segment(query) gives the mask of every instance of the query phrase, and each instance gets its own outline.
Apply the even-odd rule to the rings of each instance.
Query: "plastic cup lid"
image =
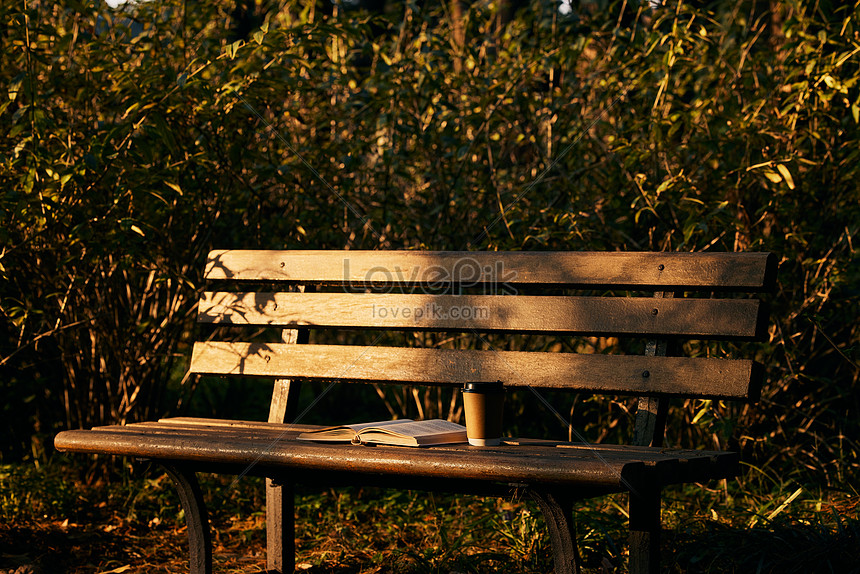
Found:
[[[477,381],[473,382],[466,382],[463,388],[463,392],[487,393],[504,392],[504,383],[501,381]]]

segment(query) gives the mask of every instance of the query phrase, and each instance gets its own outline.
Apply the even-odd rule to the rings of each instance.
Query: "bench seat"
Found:
[[[381,445],[374,446],[302,441],[294,439],[298,433],[323,427],[246,421],[225,421],[181,417],[121,426],[98,427],[88,431],[66,431],[57,437],[56,447],[67,452],[93,453],[192,463],[197,466],[250,468],[247,473],[268,476],[273,474],[347,472],[373,476],[396,472],[398,476],[414,478],[419,489],[422,480],[452,479],[467,482],[492,482],[518,486],[561,486],[595,488],[609,492],[627,491],[644,482],[658,486],[686,482],[702,482],[716,478],[727,478],[738,473],[738,455],[729,452],[586,444],[533,439],[507,439],[501,446],[475,448],[465,444],[452,444],[418,448]]]

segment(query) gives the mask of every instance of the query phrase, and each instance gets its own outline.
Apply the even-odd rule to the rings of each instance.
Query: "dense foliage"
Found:
[[[860,4],[750,1],[670,2],[655,10],[635,1],[575,3],[569,15],[543,0],[505,20],[486,2],[474,2],[459,16],[441,4],[391,3],[384,13],[322,8],[311,2],[287,1],[271,6],[260,28],[235,41],[228,8],[220,2],[167,0],[113,10],[99,2],[0,2],[3,29],[0,74],[7,93],[0,107],[0,315],[3,458],[43,457],[57,429],[144,418],[186,408],[191,387],[183,373],[203,258],[209,248],[339,248],[631,250],[770,250],[781,258],[779,289],[771,300],[775,321],[768,343],[757,348],[769,372],[761,403],[754,408],[692,402],[682,415],[692,421],[697,443],[740,446],[761,466],[822,486],[845,487],[858,466],[858,329],[860,269],[856,258],[860,213]],[[590,429],[612,427],[629,417],[623,400],[593,413]]]

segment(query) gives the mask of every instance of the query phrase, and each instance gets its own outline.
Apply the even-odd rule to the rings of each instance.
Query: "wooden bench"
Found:
[[[756,340],[768,326],[764,303],[746,294],[767,291],[775,284],[775,258],[769,253],[672,253],[332,251],[213,251],[206,262],[205,277],[216,288],[201,295],[198,318],[211,333],[194,344],[190,370],[197,374],[269,377],[275,380],[268,422],[180,418],[59,433],[54,442],[58,451],[142,457],[162,463],[174,481],[188,522],[191,573],[212,571],[208,518],[194,473],[209,472],[267,476],[268,572],[294,571],[293,483],[375,484],[400,488],[461,491],[487,495],[509,495],[513,489],[533,497],[544,513],[552,541],[555,572],[568,573],[580,570],[572,525],[572,509],[577,499],[629,491],[630,573],[658,573],[661,491],[667,485],[731,477],[739,471],[737,453],[661,448],[670,397],[756,400],[761,378],[761,366],[746,358],[672,356],[685,340]],[[640,396],[631,443],[623,446],[512,438],[498,447],[483,448],[460,444],[420,448],[314,443],[294,440],[308,425],[288,424],[297,411],[298,383],[312,381],[462,386],[466,381],[503,381],[511,393],[543,393],[560,388],[581,393]],[[583,336],[617,337],[627,352],[614,354],[509,350],[498,341],[524,341],[522,334],[569,342]],[[479,342],[471,348],[376,345],[391,332],[405,338],[436,331],[465,333]],[[366,337],[366,345],[344,344],[344,334]],[[240,330],[249,333],[243,340],[235,340]]]

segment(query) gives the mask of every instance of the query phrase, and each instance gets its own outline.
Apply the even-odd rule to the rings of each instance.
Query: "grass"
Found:
[[[394,573],[551,572],[550,549],[540,513],[525,500],[467,497],[408,491],[357,488],[314,490],[301,487],[297,495],[297,569],[310,573]],[[33,564],[45,573],[96,574],[135,572],[174,573],[187,571],[184,518],[168,477],[145,463],[122,467],[118,473],[105,474],[102,466],[85,467],[65,459],[44,466],[0,465],[0,573]],[[860,499],[855,492],[825,491],[815,493],[797,485],[758,481],[744,480],[667,489],[664,506],[663,571],[675,573],[843,573],[860,572]],[[232,574],[258,572],[265,567],[264,497],[262,480],[247,477],[233,484],[233,477],[201,475],[201,484],[212,515],[215,570]],[[623,572],[626,547],[626,499],[620,495],[587,501],[577,511],[579,544],[587,573]]]

